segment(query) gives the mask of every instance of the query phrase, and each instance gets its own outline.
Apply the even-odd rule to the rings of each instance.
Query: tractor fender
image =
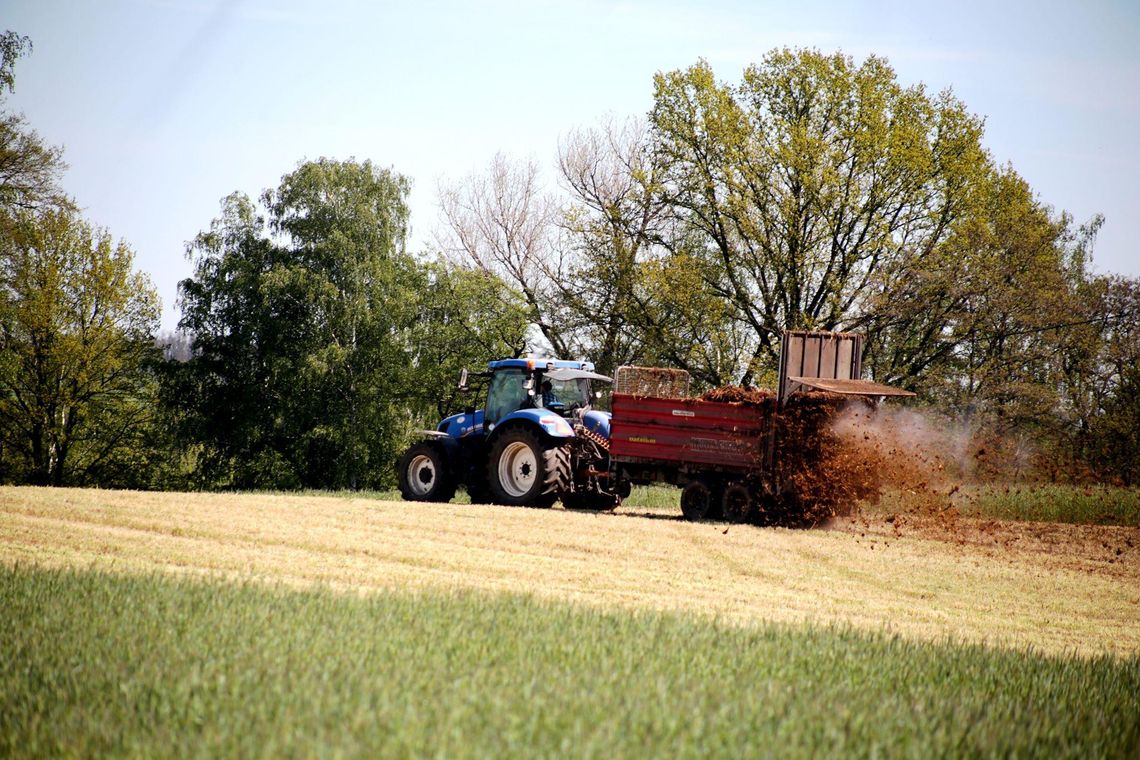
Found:
[[[610,413],[596,410],[589,410],[582,415],[582,424],[588,430],[608,440],[611,436],[611,424],[612,416]]]
[[[495,425],[495,431],[509,427],[519,426],[530,427],[538,430],[547,437],[555,440],[575,438],[575,434],[572,425],[560,416],[547,410],[541,409],[530,408],[515,411],[502,419]]]

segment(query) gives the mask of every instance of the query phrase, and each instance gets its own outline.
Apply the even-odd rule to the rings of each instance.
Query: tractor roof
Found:
[[[594,367],[593,362],[561,360],[548,358],[534,357],[532,358],[506,359],[489,362],[488,369],[493,371],[508,368],[519,368],[529,370],[548,367],[566,369],[579,369],[593,372]]]

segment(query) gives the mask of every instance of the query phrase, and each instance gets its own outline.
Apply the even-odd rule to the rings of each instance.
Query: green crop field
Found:
[[[684,615],[603,611],[503,594],[434,592],[357,595],[161,576],[7,567],[0,570],[0,605],[6,614],[0,644],[0,755],[8,757],[119,755],[145,757],[320,756],[815,756],[839,753],[925,757],[953,755],[1135,756],[1140,748],[1140,660],[1038,655],[949,642],[927,643],[836,628],[725,625]]]

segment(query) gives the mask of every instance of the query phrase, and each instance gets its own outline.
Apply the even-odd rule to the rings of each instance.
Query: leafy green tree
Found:
[[[420,425],[433,427],[435,421],[473,402],[470,396],[460,396],[455,388],[460,369],[483,369],[489,360],[521,356],[526,347],[526,332],[531,312],[524,297],[496,276],[481,269],[436,263],[422,266],[418,290],[417,318],[407,336],[414,382],[408,397],[410,411]]]
[[[1123,369],[1105,400],[1102,412],[1094,421],[1090,432],[1091,446],[1090,457],[1092,466],[1106,479],[1128,486],[1140,485],[1140,368],[1134,364]]]
[[[422,426],[449,397],[459,367],[471,358],[481,364],[506,348],[517,351],[524,323],[521,304],[494,276],[421,264],[405,252],[408,182],[399,175],[366,162],[321,160],[302,164],[261,197],[261,208],[239,193],[224,200],[222,215],[190,244],[195,276],[181,283],[182,329],[193,335],[193,357],[186,363],[168,365],[164,392],[185,441],[198,447],[199,485],[210,487],[288,487],[359,488],[385,485],[410,427]]]
[[[1140,485],[1140,279],[1115,276],[1094,279],[1089,293],[1092,308],[1083,315],[1096,319],[1098,341],[1093,352],[1074,355],[1070,360],[1067,401],[1077,414],[1075,434],[1075,459],[1085,462],[1102,478],[1133,486]]]
[[[283,179],[279,188],[263,194],[268,222],[247,197],[235,193],[223,202],[223,216],[191,244],[196,274],[181,284],[183,311],[181,327],[194,336],[194,358],[179,368],[176,397],[187,400],[183,421],[191,439],[208,443],[204,464],[209,483],[239,487],[355,487],[378,482],[378,468],[392,456],[403,427],[398,417],[385,402],[403,388],[408,356],[393,337],[411,320],[410,292],[402,275],[413,267],[403,250],[407,216],[405,180],[368,163],[322,161],[304,164]]]
[[[286,337],[294,350],[299,383],[312,391],[310,401],[293,407],[298,419],[311,421],[297,443],[303,447],[304,476],[306,483],[356,488],[366,482],[376,484],[394,454],[404,423],[388,402],[409,386],[407,348],[399,338],[414,318],[414,262],[405,252],[408,214],[406,201],[409,185],[405,178],[366,162],[337,162],[324,159],[303,164],[283,179],[278,189],[264,194],[272,231],[288,240],[289,260],[280,264],[269,278],[269,286],[288,302],[288,317],[295,330]]]
[[[179,327],[193,336],[194,357],[187,363],[170,363],[164,366],[163,392],[168,414],[173,418],[186,446],[199,448],[195,469],[199,486],[272,484],[282,479],[279,449],[288,441],[284,429],[271,437],[284,418],[270,362],[277,332],[267,312],[261,279],[274,267],[276,251],[265,236],[264,222],[247,196],[235,193],[222,201],[222,215],[193,241],[189,250],[195,257],[195,276],[179,284],[183,315]]]
[[[27,36],[23,36],[13,31],[9,30],[0,35],[0,96],[6,91],[10,92],[14,90],[15,82],[14,66],[16,61],[32,48],[32,42]]]
[[[113,244],[109,234],[84,222],[57,184],[64,167],[61,150],[44,144],[21,116],[4,110],[0,115],[0,479],[59,485],[65,483],[145,486],[155,450],[148,436],[155,422],[154,379],[148,369],[150,356],[148,332],[157,317],[157,295],[145,276],[132,271],[133,254],[124,243]],[[31,48],[31,40],[10,31],[0,35],[0,103],[15,86],[14,63]]]
[[[788,49],[771,52],[761,64],[748,67],[738,87],[718,83],[706,62],[656,77],[651,123],[666,170],[661,185],[673,222],[658,242],[673,255],[684,254],[709,262],[704,285],[732,306],[739,321],[751,329],[751,353],[741,370],[746,381],[772,359],[781,328],[842,329],[859,323],[881,283],[936,253],[955,228],[979,204],[978,189],[986,179],[990,161],[980,143],[983,123],[948,92],[932,96],[920,85],[903,87],[886,61],[873,55],[858,66],[847,56]]]
[[[749,349],[748,332],[731,306],[708,283],[722,277],[718,268],[706,258],[692,255],[698,236],[677,226],[663,186],[668,162],[655,147],[653,134],[642,121],[631,120],[624,123],[607,122],[599,129],[573,132],[560,148],[559,170],[572,198],[562,217],[563,234],[556,278],[558,323],[570,327],[571,342],[579,354],[592,357],[603,372],[612,373],[619,365],[634,363],[666,364],[687,369],[699,385],[715,386],[734,381]],[[658,242],[673,235],[690,235],[689,245],[679,242],[671,250]]]
[[[958,220],[943,243],[926,256],[900,262],[902,266],[880,280],[880,291],[867,301],[866,313],[854,323],[869,335],[867,362],[878,377],[893,381],[905,380],[960,408],[988,398],[999,403],[1021,397],[1033,386],[1057,386],[1057,378],[1032,373],[1050,371],[1064,326],[1077,306],[1077,293],[1085,278],[1085,243],[1078,249],[1066,245],[1071,226],[1068,218],[1055,218],[1035,197],[1026,182],[1008,167],[978,180],[975,190],[980,201],[973,213]]]
[[[0,437],[5,478],[59,486],[68,483],[115,483],[118,465],[136,456],[137,435],[153,414],[145,365],[153,353],[151,333],[158,321],[158,295],[146,276],[133,270],[133,253],[124,243],[114,244],[109,234],[84,222],[73,210],[18,211],[0,219]]]

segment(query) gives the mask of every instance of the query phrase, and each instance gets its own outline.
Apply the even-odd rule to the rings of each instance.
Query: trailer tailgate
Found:
[[[879,383],[858,379],[845,379],[811,378],[796,376],[789,376],[788,380],[810,389],[814,389],[838,394],[871,397],[914,397],[915,393]]]

